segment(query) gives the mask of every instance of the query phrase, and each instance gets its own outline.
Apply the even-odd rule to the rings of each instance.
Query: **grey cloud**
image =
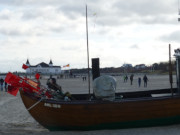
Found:
[[[45,20],[52,19],[57,19],[55,18],[58,13],[56,11],[56,7],[50,6],[52,7],[48,6],[50,7],[36,7],[22,8],[19,12],[23,13],[22,14],[21,18],[24,20],[34,20],[40,18]]]
[[[0,12],[0,20],[11,20],[9,19],[13,16],[11,16],[12,12],[10,10],[6,9],[2,9]]]
[[[52,27],[49,29],[53,32],[54,32],[58,33],[61,32],[65,30],[64,28],[59,26],[60,27]]]
[[[12,5],[16,6],[20,6],[25,7],[23,6],[32,7],[36,7],[36,8],[48,6],[53,6],[57,11],[62,13],[69,17],[69,19],[70,19],[74,20],[80,16],[85,16],[85,7],[86,1],[87,1],[88,7],[88,12],[89,14],[93,14],[93,12],[96,12],[98,17],[97,20],[97,24],[100,25],[115,26],[125,24],[136,23],[155,24],[174,23],[175,21],[173,17],[172,19],[172,14],[177,14],[177,2],[170,0],[166,0],[166,2],[163,0],[153,0],[149,1],[145,0],[130,0],[126,1],[122,0],[114,0],[110,2],[109,1],[101,0],[91,1],[91,0],[75,0],[77,1],[71,0],[38,0],[29,0],[31,1],[23,0],[7,0],[3,1],[1,0],[0,4],[7,4],[8,6]],[[23,15],[24,20],[25,19],[31,19],[35,18],[39,15],[37,14],[32,12],[28,12]],[[93,16],[89,16],[90,18]]]
[[[114,0],[110,2],[111,1],[99,0],[94,1],[90,0],[75,0],[77,1],[71,0],[37,0],[0,0],[0,5],[5,4],[10,6],[13,5],[17,5],[22,6],[20,5],[27,6],[42,6],[42,7],[46,6],[50,6],[59,7],[66,11],[70,9],[70,10],[74,9],[75,13],[77,10],[79,13],[82,12],[80,8],[81,8],[85,7],[86,1],[88,5],[88,9],[93,9],[97,10],[101,12],[101,14],[107,15],[108,13],[108,11],[110,15],[112,12],[120,14],[122,17],[123,15],[125,16],[133,14],[137,14],[143,16],[149,15],[166,14],[173,13],[177,11],[177,7],[178,1],[166,0],[166,2],[163,0],[153,0],[149,1],[145,0],[130,0],[126,1],[122,0]]]
[[[56,33],[62,32],[64,29],[64,28],[59,26],[55,27],[52,26],[51,28],[50,26],[45,28],[41,27],[34,26],[23,30],[21,30],[21,29],[19,26],[15,28],[7,28],[9,27],[4,28],[0,28],[0,33],[1,35],[10,36],[18,36],[16,37],[21,36],[44,36],[55,32]]]
[[[0,33],[3,35],[7,35],[16,36],[24,34],[20,31],[21,30],[15,29],[1,28],[0,28]]]
[[[103,35],[109,33],[111,29],[107,28],[101,28],[97,31],[99,35]]]
[[[22,16],[23,21],[24,20],[28,20],[35,19],[39,17],[39,14],[38,13],[31,10],[27,10],[29,11],[24,11],[23,15]]]
[[[57,10],[64,13],[66,16],[68,15],[70,19],[75,19],[79,17],[80,16],[85,16],[85,8],[80,5],[74,4],[76,5],[69,5],[68,4],[60,6]]]
[[[101,25],[115,26],[125,24],[137,23],[150,24],[166,24],[168,23],[175,24],[177,19],[172,17],[174,15],[172,14],[177,14],[177,3],[176,3],[173,1],[167,0],[169,1],[164,2],[164,0],[157,0],[159,1],[153,0],[149,1],[143,0],[125,1],[121,0],[117,1],[119,0],[116,1],[110,5],[104,4],[99,10],[100,15],[98,16],[97,23],[99,23]]]
[[[180,37],[179,39],[180,35],[180,30],[179,30],[177,31],[176,31],[168,35],[165,35],[159,38],[160,40],[164,41],[168,42],[167,41],[171,42],[175,41],[176,42],[180,42]]]
[[[139,49],[139,46],[135,44],[131,46],[130,47],[130,48],[135,49]]]
[[[45,35],[47,30],[36,28],[32,29],[34,28],[30,29],[30,28],[22,30],[20,26],[14,26],[14,28],[11,27],[11,28],[8,27],[0,28],[0,34],[7,36],[18,36],[16,37],[21,36],[30,36],[34,35],[39,36]]]
[[[8,15],[0,15],[0,20],[9,20],[10,18],[10,16]]]
[[[135,14],[143,16],[152,15],[166,14],[170,14],[177,10],[177,7],[174,6],[177,6],[175,3],[169,0],[166,1],[166,2],[163,0],[153,0],[149,1],[145,0],[135,0],[127,2],[125,2],[122,0],[118,1],[117,1],[114,6],[115,6],[119,13],[124,13],[126,15],[130,15]]]
[[[76,2],[73,0],[0,0],[0,4],[2,5],[15,6],[43,6],[41,7],[46,6],[59,6],[65,4],[70,5],[79,4],[84,3],[84,0],[76,0]]]
[[[110,2],[103,0],[99,0],[95,1],[87,0],[88,8],[89,22],[92,22],[94,18],[93,13],[97,13],[96,24],[97,27],[101,26],[116,27],[120,25],[125,25],[133,23],[144,24],[174,24],[177,20],[176,18],[172,18],[172,14],[177,13],[177,8],[174,8],[178,5],[174,1],[168,0],[166,2],[163,0],[157,0],[159,1],[153,0],[149,1],[145,0],[133,0],[129,1],[119,0],[114,0]],[[44,22],[60,21],[55,18],[59,18],[62,13],[66,17],[67,21],[72,20],[76,23],[74,20],[78,20],[80,17],[85,16],[85,0],[55,0],[29,0],[31,1],[25,0],[0,0],[0,4],[5,4],[9,6],[22,6],[18,11],[22,16],[20,21],[31,21],[35,23],[31,25],[34,25],[40,21],[42,21],[43,27],[45,27],[53,32],[57,32],[65,30],[66,25],[63,25],[64,22],[59,22],[60,26],[55,27],[44,24]],[[14,30],[8,32],[6,31],[1,31],[1,33],[8,34],[17,35],[22,33]],[[4,14],[5,15],[0,15],[0,19],[9,19],[9,16]],[[49,10],[43,9],[47,7],[52,7],[53,11]],[[42,27],[36,25],[31,28],[38,27]],[[39,33],[43,34],[44,29]],[[78,24],[73,25],[77,26]]]

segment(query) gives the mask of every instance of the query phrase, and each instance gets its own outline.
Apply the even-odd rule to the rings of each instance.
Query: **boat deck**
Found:
[[[99,104],[113,102],[113,103],[126,102],[136,101],[149,100],[159,100],[166,99],[170,97],[172,97],[172,94],[170,89],[162,89],[160,90],[156,90],[144,91],[132,92],[116,93],[116,97],[114,101],[109,101],[96,99],[93,94],[90,95],[91,99],[89,99],[89,95],[87,94],[72,94],[73,100],[69,101],[60,100],[48,99],[43,99],[42,101],[50,103],[54,103],[73,104],[80,104],[78,103],[84,104],[88,104],[101,103]],[[173,92],[173,98],[179,97],[179,95],[177,93],[177,89],[175,88],[174,87]],[[36,98],[36,100],[39,100],[40,98],[39,99],[33,96],[30,97],[32,98]]]

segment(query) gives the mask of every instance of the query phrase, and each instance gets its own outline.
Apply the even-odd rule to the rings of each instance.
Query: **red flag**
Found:
[[[16,96],[19,90],[19,87],[10,86],[9,84],[8,89],[8,91],[7,92],[12,95]]]
[[[23,81],[21,85],[23,89],[23,91],[30,93],[33,93],[33,89],[35,88],[31,87],[32,86],[27,83],[25,82],[27,81]]]
[[[28,68],[29,68],[27,65],[23,64],[22,68],[26,70]]]
[[[11,85],[8,86],[8,93],[12,94],[12,95],[16,96],[20,87],[19,80],[20,82],[20,77],[18,77],[10,72],[6,75],[5,82]]]
[[[38,73],[36,73],[35,77],[38,81],[40,77],[40,74]]]
[[[62,66],[64,67],[70,67],[70,65],[68,64],[66,65]]]
[[[7,83],[9,83],[10,79],[13,75],[10,71],[6,76],[5,81]]]
[[[18,77],[10,72],[6,75],[5,82],[7,83],[13,85],[11,84],[16,84],[17,85],[19,83],[20,79],[20,77]]]
[[[34,93],[33,92],[39,93],[39,89],[41,88],[38,87],[38,83],[33,81],[34,80],[27,79],[29,78],[24,78],[24,79],[13,74],[9,72],[6,76],[5,81],[5,82],[9,84],[8,89],[8,93],[9,93],[15,96],[17,95],[19,88],[24,88],[22,89],[26,92]]]

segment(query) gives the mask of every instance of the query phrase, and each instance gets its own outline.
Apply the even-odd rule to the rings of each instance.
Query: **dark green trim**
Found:
[[[154,126],[158,126],[169,125],[176,124],[180,123],[180,116],[173,116],[175,117],[160,118],[144,120],[131,121],[125,122],[106,123],[101,124],[97,125],[87,126],[78,126],[68,127],[70,126],[66,127],[64,126],[58,127],[52,126],[54,127],[44,126],[51,131],[64,130],[85,130],[85,131],[89,130],[93,130],[110,129],[117,129],[130,128],[147,127]]]

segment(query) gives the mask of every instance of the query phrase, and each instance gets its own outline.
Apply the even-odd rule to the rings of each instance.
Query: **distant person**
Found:
[[[128,76],[126,74],[124,77],[124,83],[127,82],[128,78]]]
[[[73,74],[71,70],[70,69],[69,76],[71,79],[73,76]]]
[[[124,82],[125,84],[126,80],[126,76],[123,76]]]
[[[3,91],[3,87],[4,79],[0,78],[2,79],[0,79],[1,91]]]
[[[144,83],[144,87],[147,87],[147,83],[148,79],[146,75],[144,75],[143,79]]]
[[[131,74],[130,78],[131,86],[133,83],[133,79],[134,75],[132,74]]]
[[[86,81],[86,76],[81,77],[83,78],[83,81]]]
[[[140,88],[141,84],[141,77],[139,77],[138,80],[138,85]]]
[[[4,86],[6,93],[7,91],[7,83],[5,81],[5,86]]]
[[[125,78],[125,79],[127,83],[128,78],[127,74]]]

